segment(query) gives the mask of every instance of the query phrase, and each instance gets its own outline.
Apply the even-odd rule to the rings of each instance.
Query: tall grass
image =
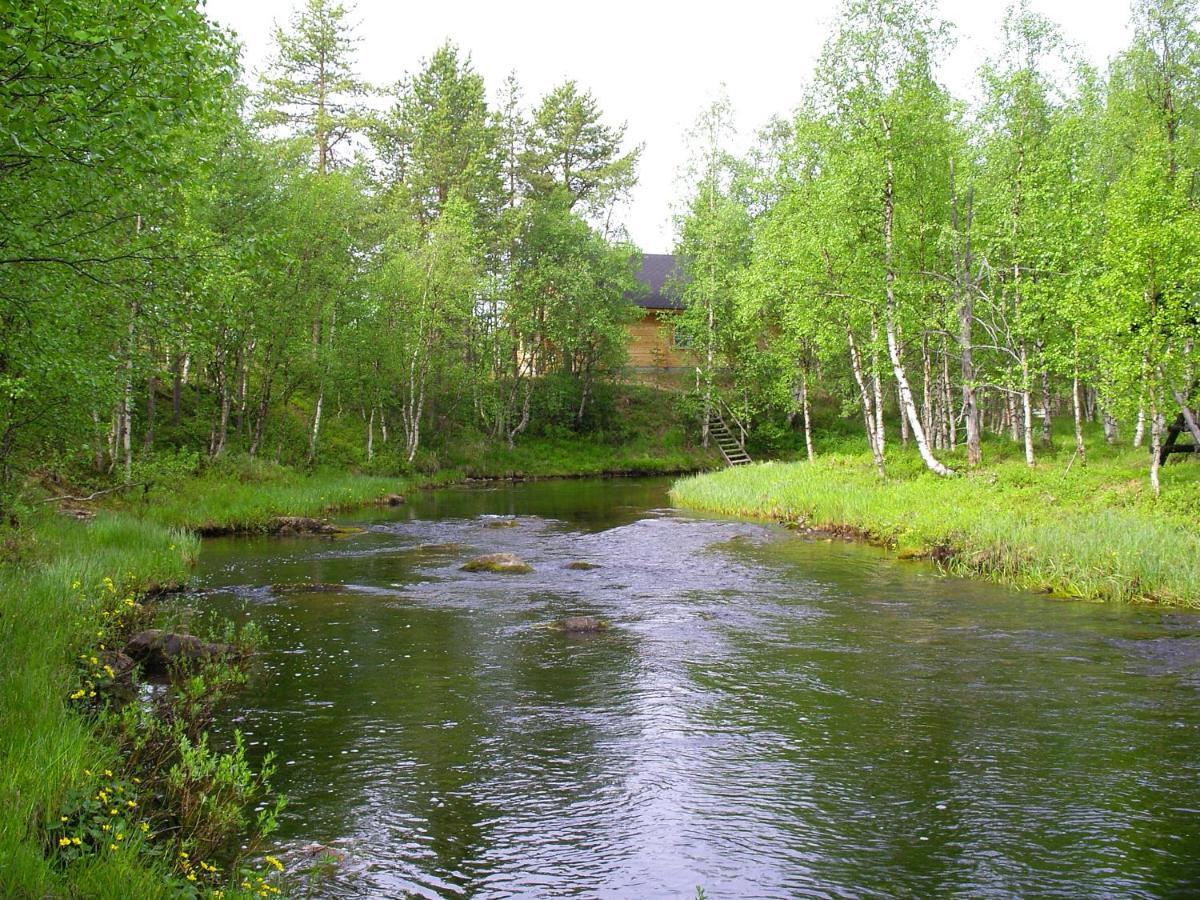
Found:
[[[125,502],[124,510],[146,522],[196,531],[265,529],[270,519],[277,516],[318,516],[374,502],[390,494],[404,494],[424,486],[448,483],[459,478],[458,473],[441,473],[435,476],[391,477],[325,472],[306,475],[280,468],[268,476],[246,481],[225,472],[211,472],[155,489],[145,495]]]
[[[914,454],[895,453],[889,460],[889,478],[880,480],[866,454],[833,453],[811,463],[769,463],[680,480],[672,490],[673,501],[682,507],[730,515],[795,521],[816,529],[850,530],[907,555],[935,555],[950,572],[989,578],[1020,587],[1091,599],[1153,602],[1200,608],[1200,467],[1190,462],[1164,468],[1164,499],[1156,502],[1145,487],[1143,453],[1107,453],[1086,467],[1046,464],[1032,471],[1017,461],[1004,461],[971,475],[945,480],[924,472]]]
[[[42,845],[42,836],[69,789],[82,780],[84,770],[98,770],[113,763],[113,751],[69,705],[67,697],[78,681],[74,663],[75,649],[94,644],[98,602],[105,592],[133,593],[182,583],[200,547],[195,536],[154,524],[106,514],[85,525],[48,515],[35,522],[26,534],[22,562],[0,567],[0,646],[5,656],[0,668],[0,896],[60,896],[68,893],[64,874],[53,866]],[[72,873],[70,892],[92,896],[156,896],[164,882],[160,873],[148,870],[132,853],[94,859],[84,870]]]
[[[526,438],[511,450],[490,440],[459,448],[447,460],[456,469],[471,477],[581,477],[588,476],[674,474],[709,469],[715,464],[716,455],[684,444],[673,431],[656,438],[644,435],[616,444],[574,436]]]

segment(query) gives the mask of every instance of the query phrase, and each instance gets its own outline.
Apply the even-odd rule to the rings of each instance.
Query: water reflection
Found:
[[[711,896],[765,897],[960,894],[1160,895],[1200,889],[1200,758],[1200,626],[1192,616],[1050,601],[980,584],[942,579],[921,566],[895,563],[866,547],[801,539],[780,529],[670,513],[662,481],[583,481],[438,491],[354,518],[370,530],[348,541],[223,539],[206,542],[196,604],[254,616],[271,636],[264,677],[234,716],[259,752],[270,746],[280,754],[279,786],[291,797],[281,839],[351,849],[361,866],[328,888],[340,896],[690,896],[702,884]],[[516,551],[536,569],[522,576],[461,573],[458,567],[475,553]],[[544,627],[559,616],[600,615],[615,625],[607,634],[573,638]],[[489,527],[496,515],[517,517],[515,527]],[[566,569],[575,560],[599,566],[586,572]]]

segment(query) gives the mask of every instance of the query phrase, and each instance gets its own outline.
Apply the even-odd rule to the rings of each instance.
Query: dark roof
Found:
[[[645,309],[682,309],[683,305],[677,295],[678,287],[675,283],[677,270],[676,257],[672,254],[644,254],[641,268],[637,274],[637,279],[644,290],[638,293],[630,295],[629,299],[638,306]]]

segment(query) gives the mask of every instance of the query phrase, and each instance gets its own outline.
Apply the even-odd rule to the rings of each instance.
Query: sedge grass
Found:
[[[264,530],[271,518],[278,516],[314,517],[375,502],[390,494],[405,494],[422,487],[453,482],[459,477],[456,473],[441,473],[436,476],[391,477],[325,472],[308,475],[283,470],[266,480],[243,481],[222,473],[212,473],[184,480],[125,502],[123,510],[149,523],[201,532]]]
[[[0,859],[0,896],[157,896],[165,886],[164,875],[132,849],[92,859],[68,872],[56,866],[43,844],[45,831],[68,791],[83,780],[85,770],[98,770],[114,763],[114,751],[68,703],[69,692],[79,683],[73,653],[95,643],[99,600],[105,593],[132,594],[182,583],[198,550],[198,539],[178,530],[109,514],[83,524],[51,515],[40,516],[24,534],[25,547],[21,561],[0,567],[0,643],[5,649],[5,664],[0,671]]]
[[[1189,461],[1164,468],[1164,496],[1156,502],[1144,481],[1144,453],[1096,452],[1097,460],[1067,472],[1057,459],[1031,470],[1019,461],[1003,461],[966,476],[943,479],[924,472],[915,454],[893,453],[888,460],[889,477],[879,479],[868,455],[839,452],[819,457],[816,462],[768,463],[683,479],[672,490],[673,501],[683,507],[727,515],[795,521],[816,529],[847,530],[911,556],[935,556],[953,573],[983,577],[1028,589],[1097,600],[1141,601],[1200,608],[1200,466]]]

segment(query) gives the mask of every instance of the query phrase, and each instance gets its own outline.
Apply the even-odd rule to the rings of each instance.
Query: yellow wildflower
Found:
[[[115,851],[118,849],[118,845],[114,843],[110,843],[109,848],[111,851]]]
[[[76,836],[71,838],[71,843],[77,846],[81,845],[81,839]]]
[[[186,877],[188,880],[193,882],[197,880],[197,875],[193,872],[189,872]]]
[[[62,847],[68,846],[72,843],[69,837],[64,837],[59,839],[59,846],[64,846]]]
[[[264,858],[266,862],[279,871],[283,871],[284,867],[282,863],[275,857],[267,854]]]

